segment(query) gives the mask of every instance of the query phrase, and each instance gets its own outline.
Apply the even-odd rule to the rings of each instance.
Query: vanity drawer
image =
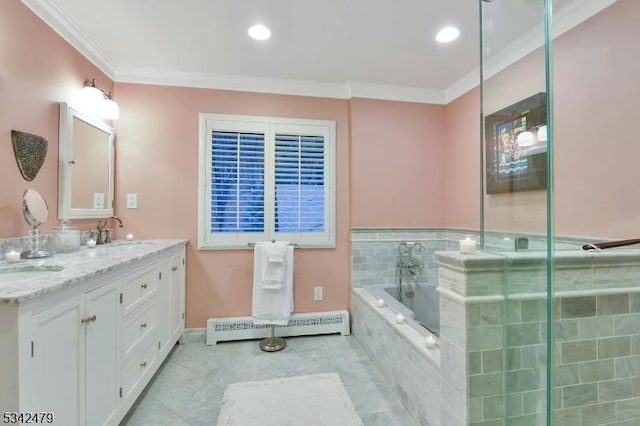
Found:
[[[153,298],[131,314],[124,322],[123,337],[123,343],[125,362],[129,359],[132,353],[137,352],[136,347],[142,343],[149,335],[156,333],[157,325],[158,311],[157,298]]]
[[[158,352],[156,339],[150,337],[144,340],[144,349],[136,354],[129,362],[125,362],[123,376],[123,395],[125,406],[129,406],[137,397],[148,381],[147,376],[151,376],[155,370],[155,364],[157,361]]]
[[[148,268],[127,276],[124,281],[123,290],[123,307],[122,311],[124,317],[132,312],[150,298],[156,294],[157,286],[156,273],[155,268]]]

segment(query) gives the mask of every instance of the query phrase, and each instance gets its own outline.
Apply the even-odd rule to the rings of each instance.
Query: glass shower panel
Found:
[[[640,3],[636,0],[593,2],[590,16],[553,39],[553,43],[554,185],[555,260],[554,264],[555,318],[553,323],[555,340],[554,425],[561,426],[611,425],[639,425],[640,418],[640,245],[631,245],[597,251],[580,249],[585,244],[640,238],[640,215],[638,162],[640,147],[634,136],[639,117],[640,79],[640,61],[631,52],[637,51],[635,40],[640,36]],[[554,21],[559,26],[565,15],[554,11]]]
[[[480,0],[481,18],[481,50],[482,174],[481,244],[485,256],[492,256],[501,266],[494,275],[493,293],[478,301],[478,327],[473,331],[501,337],[469,357],[480,357],[481,367],[470,379],[470,406],[477,407],[471,425],[519,425],[534,426],[551,424],[551,393],[547,384],[551,381],[549,333],[550,305],[548,296],[551,280],[551,260],[550,171],[550,85],[547,78],[549,67],[545,21],[549,4],[544,0]]]

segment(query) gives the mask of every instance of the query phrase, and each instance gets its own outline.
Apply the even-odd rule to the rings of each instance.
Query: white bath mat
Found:
[[[228,385],[224,393],[223,404],[218,419],[217,426],[359,426],[363,425],[341,380],[337,373],[289,377],[264,381],[242,382]]]

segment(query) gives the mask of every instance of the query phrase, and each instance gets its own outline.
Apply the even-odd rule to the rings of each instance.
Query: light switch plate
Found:
[[[127,194],[127,209],[137,209],[138,205],[138,203],[137,194]]]
[[[321,286],[317,286],[315,287],[314,288],[314,301],[322,301],[323,299],[323,287]]]

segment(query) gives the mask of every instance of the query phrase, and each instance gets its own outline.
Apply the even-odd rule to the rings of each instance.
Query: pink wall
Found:
[[[337,146],[336,249],[300,249],[295,252],[294,278],[295,282],[294,303],[296,312],[341,310],[349,308],[350,281],[349,212],[349,101],[343,100],[225,91],[116,83],[116,91],[122,118],[117,122],[116,203],[115,209],[126,225],[119,237],[131,231],[138,238],[189,238],[187,261],[187,327],[203,327],[209,317],[242,316],[251,314],[253,250],[199,251],[194,246],[197,237],[197,205],[198,115],[202,112],[328,119],[337,121]],[[126,193],[137,193],[139,209],[126,209]],[[324,285],[324,301],[313,301],[313,286]]]
[[[445,109],[446,146],[445,155],[445,183],[446,227],[465,228],[479,229],[480,225],[480,142],[479,87],[470,91],[448,104]]]
[[[351,192],[351,227],[441,227],[445,225],[445,166],[443,160],[445,153],[445,107],[438,105],[364,99],[351,99]]]
[[[640,145],[634,140],[635,126],[639,118],[637,102],[640,97],[640,59],[631,53],[637,50],[635,42],[640,34],[640,1],[621,0],[553,41],[554,145],[554,210],[555,234],[592,237],[631,238],[640,233],[637,162],[640,157]],[[447,104],[447,226],[454,227],[474,226],[475,218],[479,218],[479,201],[472,190],[465,191],[461,188],[479,188],[480,169],[473,169],[477,163],[478,151],[461,149],[466,139],[477,141],[479,101],[475,90]],[[545,233],[547,206],[545,191],[527,191],[518,193],[485,195],[485,216],[487,229]],[[488,114],[544,89],[543,51],[539,49],[486,81],[484,98]],[[470,127],[457,128],[461,122],[469,123]],[[467,198],[472,201],[466,209],[464,202]]]
[[[58,123],[59,101],[69,101],[82,87],[85,77],[96,77],[99,86],[111,89],[114,84],[92,64],[54,32],[18,0],[2,0],[0,4],[0,183],[0,238],[25,236],[29,228],[22,217],[21,206],[22,193],[28,188],[33,188],[42,194],[49,206],[51,220],[42,228],[46,231],[57,222]],[[48,153],[44,164],[37,177],[31,183],[23,179],[14,159],[11,137],[11,129],[37,134],[48,138]]]
[[[636,0],[619,0],[615,4],[556,40],[554,47],[555,135],[554,154],[556,230],[559,234],[597,236],[625,239],[640,236],[640,175],[639,171],[640,147],[637,136],[640,119],[640,60],[637,43],[640,36],[640,3]]]
[[[498,194],[484,194],[485,228],[489,230],[542,233],[546,233],[547,211],[546,191],[540,190]],[[486,81],[483,95],[485,114],[490,114],[539,92],[545,92],[545,64],[542,47],[536,51],[528,55]]]

